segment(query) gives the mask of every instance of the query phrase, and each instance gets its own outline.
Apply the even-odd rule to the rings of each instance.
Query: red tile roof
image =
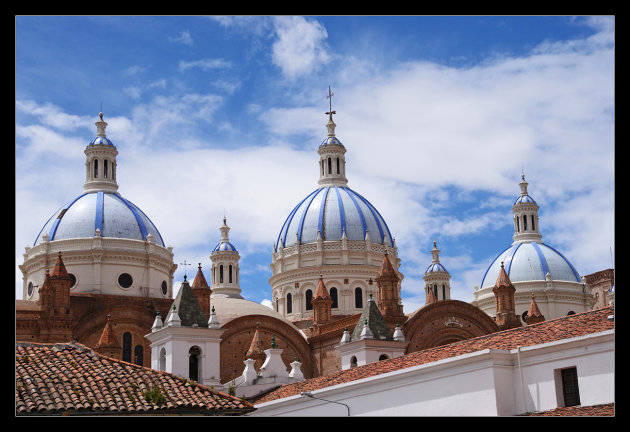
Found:
[[[614,329],[614,322],[607,319],[614,313],[613,306],[559,318],[532,325],[502,331],[450,344],[411,353],[403,356],[361,366],[351,369],[339,371],[328,375],[309,379],[280,387],[255,401],[256,404],[262,403],[324,388],[424,364],[444,359],[487,349],[497,349],[508,350],[566,339]]]
[[[523,416],[615,416],[614,407],[614,402],[609,404],[605,404],[590,406],[582,406],[560,407],[552,410],[536,413],[528,413]]]
[[[254,409],[251,404],[238,398],[222,393],[193,381],[162,372],[103,356],[79,343],[57,344],[41,344],[16,342],[16,415],[93,414],[114,414],[119,415],[142,414],[176,414],[241,415]]]

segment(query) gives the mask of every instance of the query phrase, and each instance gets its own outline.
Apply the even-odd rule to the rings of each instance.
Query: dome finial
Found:
[[[334,137],[335,135],[334,130],[336,126],[332,118],[332,114],[336,114],[336,111],[332,110],[332,96],[335,94],[331,92],[330,85],[329,88],[329,92],[327,97],[329,100],[329,111],[324,113],[329,115],[329,120],[326,126],[328,130],[328,136],[330,137]]]

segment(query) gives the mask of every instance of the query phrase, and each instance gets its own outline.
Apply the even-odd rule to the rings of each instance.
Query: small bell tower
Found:
[[[116,179],[116,173],[117,167],[116,158],[118,151],[112,142],[107,138],[105,129],[107,124],[103,119],[103,113],[100,111],[99,116],[100,120],[95,123],[97,130],[97,135],[88,145],[84,151],[86,158],[86,180],[84,184],[84,190],[87,192],[103,191],[112,193],[118,191],[118,185]]]

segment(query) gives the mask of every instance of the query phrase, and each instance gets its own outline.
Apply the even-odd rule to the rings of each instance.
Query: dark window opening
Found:
[[[562,387],[564,400],[564,406],[571,406],[580,405],[579,389],[578,385],[577,370],[575,366],[571,368],[561,370]]]
[[[189,351],[189,379],[196,381],[199,381],[199,357],[201,352],[198,346],[192,346]]]
[[[104,160],[104,164],[103,177],[106,178],[108,177],[108,161],[106,160]]]
[[[94,178],[98,178],[98,160],[94,160]]]
[[[229,283],[232,283],[232,265],[229,265],[228,275],[229,281]]]
[[[306,302],[306,310],[312,310],[313,308],[312,300],[313,294],[311,290],[307,290],[305,294]]]
[[[139,365],[143,365],[143,348],[141,345],[137,345],[134,349],[134,364]]]
[[[358,288],[355,288],[355,307],[358,308],[363,308],[363,303],[362,290],[360,287],[356,287]]]
[[[337,290],[334,286],[333,288],[331,288],[329,292],[333,302],[331,307],[334,308],[338,308],[338,299]]]
[[[123,335],[122,359],[122,360],[131,363],[131,353],[132,337],[130,333],[126,331]]]
[[[133,280],[130,274],[126,273],[122,273],[118,278],[118,283],[121,287],[125,288],[129,288],[132,284]]]
[[[287,308],[287,314],[293,313],[292,312],[292,295],[289,293],[288,292],[286,302],[287,300],[286,310]]]

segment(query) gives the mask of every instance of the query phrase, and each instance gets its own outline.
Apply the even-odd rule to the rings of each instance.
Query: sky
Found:
[[[614,16],[15,16],[15,214],[16,298],[22,298],[22,275],[17,266],[47,220],[57,209],[83,192],[85,147],[95,135],[99,112],[103,111],[109,139],[117,146],[117,192],[143,210],[155,224],[178,265],[174,279],[175,292],[186,274],[193,277],[198,263],[209,270],[211,249],[219,242],[222,219],[226,215],[230,239],[240,253],[240,283],[243,297],[269,306],[272,246],[290,210],[318,186],[318,146],[325,138],[330,85],[337,138],[345,145],[347,185],[370,201],[386,220],[399,251],[404,313],[410,313],[425,303],[422,275],[431,262],[433,240],[440,250],[440,261],[451,274],[451,298],[469,302],[492,260],[513,242],[512,204],[520,193],[521,173],[525,173],[529,194],[538,202],[542,241],[560,251],[582,275],[613,267],[615,250],[614,93],[615,35]]]

